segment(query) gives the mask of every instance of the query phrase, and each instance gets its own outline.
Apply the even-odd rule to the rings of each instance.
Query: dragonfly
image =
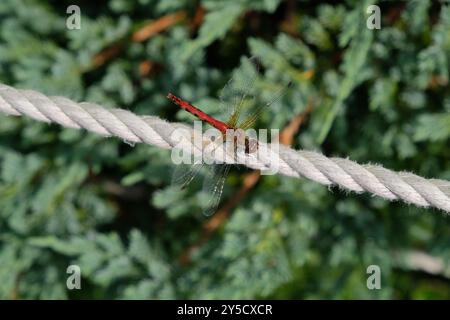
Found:
[[[245,134],[245,131],[254,125],[266,109],[283,96],[286,90],[292,83],[272,91],[267,103],[256,106],[256,94],[255,85],[260,75],[260,64],[257,57],[243,59],[240,67],[234,74],[221,91],[220,98],[220,107],[227,120],[222,121],[210,115],[183,99],[171,93],[167,94],[168,99],[200,120],[208,124],[220,132],[222,138],[214,141],[217,148],[227,140],[229,133],[233,133],[231,153],[235,158],[239,148],[247,155],[255,154],[258,150],[259,146],[258,140]],[[207,166],[201,159],[197,159],[189,166],[177,165],[172,177],[172,185],[184,189],[205,166],[206,172],[202,189],[208,196],[203,213],[208,216],[215,213],[220,202],[226,178],[232,165],[225,163],[215,163]]]

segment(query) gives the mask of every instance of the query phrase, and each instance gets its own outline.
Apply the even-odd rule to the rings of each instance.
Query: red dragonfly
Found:
[[[221,103],[221,107],[229,113],[228,120],[223,122],[204,112],[190,103],[171,93],[168,94],[167,98],[202,121],[207,123],[218,130],[222,135],[222,141],[226,141],[227,136],[227,132],[243,132],[252,127],[266,108],[282,97],[286,89],[290,84],[272,92],[268,102],[255,108],[255,94],[254,86],[259,76],[259,64],[256,58],[252,58],[243,60],[241,68],[236,71],[234,75],[228,82],[223,89],[220,96]],[[223,189],[224,183],[230,169],[231,165],[225,163],[215,164],[211,166],[205,166],[201,160],[198,159],[188,168],[182,165],[178,165],[174,172],[172,179],[172,185],[185,188],[203,167],[209,167],[208,173],[203,182],[203,189],[209,196],[204,211],[204,215],[210,215],[215,212],[219,203]],[[244,136],[242,140],[239,139],[239,134],[233,135],[233,151],[237,152],[236,147],[241,147],[246,154],[254,154],[258,149],[258,141],[248,136]],[[245,120],[238,123],[238,120],[245,114]],[[240,140],[243,145],[239,146],[239,142],[236,140]]]
[[[237,132],[239,129],[244,130],[249,128],[257,119],[248,119],[242,123],[238,126],[233,126],[234,122],[231,117],[226,123],[216,119],[192,105],[188,102],[176,96],[171,93],[167,94],[167,98],[171,100],[176,104],[190,113],[194,115],[201,120],[209,124],[221,132],[224,138],[229,132]],[[257,150],[258,144],[257,140],[256,140],[244,135],[245,153],[253,153]],[[238,146],[238,133],[233,136],[235,144],[233,145]],[[233,111],[233,114],[237,114],[238,110],[237,109]],[[227,139],[223,139],[224,141]]]

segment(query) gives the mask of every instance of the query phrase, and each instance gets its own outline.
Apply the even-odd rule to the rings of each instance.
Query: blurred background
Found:
[[[170,185],[173,168],[169,151],[146,145],[131,145],[117,139],[0,114],[0,297],[4,299],[80,299],[272,298],[277,299],[450,299],[450,222],[447,215],[434,209],[425,210],[397,202],[391,203],[368,194],[356,195],[301,179],[278,176],[262,176],[247,169],[233,170],[227,180],[219,211],[211,217],[202,216],[201,179],[196,179],[188,189],[176,193]],[[254,87],[262,104],[270,93],[292,82],[285,96],[264,112],[256,127],[281,129],[283,143],[365,163],[377,163],[391,169],[411,171],[425,177],[450,179],[450,101],[449,78],[450,48],[450,5],[439,1],[342,1],[242,0],[236,1],[146,0],[72,1],[4,0],[0,2],[0,82],[12,86],[133,111],[141,115],[156,115],[168,120],[192,123],[193,117],[164,98],[170,90],[214,115],[219,114],[219,92],[245,56],[258,55],[263,70]],[[67,290],[67,266],[80,266],[82,290]],[[367,267],[375,264],[381,269],[381,290],[367,289]],[[378,4],[381,14],[380,29],[367,29],[368,5]],[[80,6],[80,29],[68,29],[73,12],[65,12],[73,4]]]

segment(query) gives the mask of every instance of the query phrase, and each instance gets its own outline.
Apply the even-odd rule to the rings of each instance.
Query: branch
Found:
[[[94,56],[91,68],[96,68],[101,66],[111,59],[119,54],[124,49],[125,45],[128,41],[137,42],[142,42],[149,39],[155,35],[161,32],[166,30],[177,23],[182,21],[186,17],[186,13],[184,11],[180,11],[170,14],[166,15],[158,19],[151,21],[147,23],[142,27],[135,31],[128,40],[117,43],[103,50],[95,56]]]

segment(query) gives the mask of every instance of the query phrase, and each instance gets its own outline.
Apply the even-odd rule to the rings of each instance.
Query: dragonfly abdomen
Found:
[[[225,123],[215,119],[186,101],[176,96],[171,93],[170,92],[167,96],[168,100],[169,99],[179,106],[195,116],[201,120],[206,122],[208,123],[223,133],[227,133],[226,132],[227,129],[231,129],[231,127]]]

